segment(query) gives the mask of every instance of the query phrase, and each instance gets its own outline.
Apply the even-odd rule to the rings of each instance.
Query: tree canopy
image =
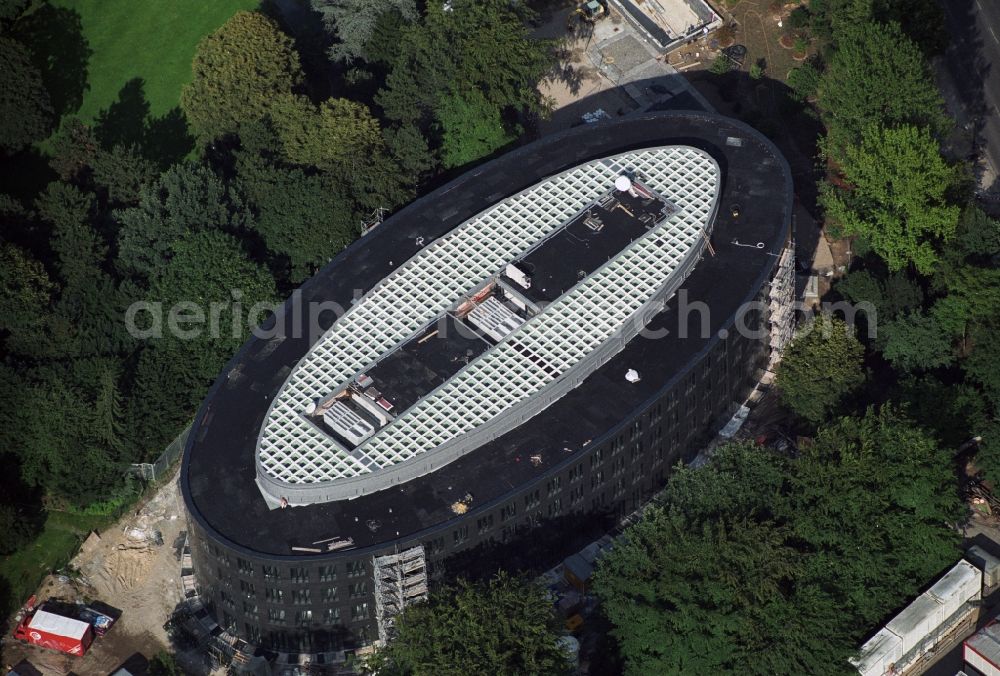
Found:
[[[961,210],[950,202],[949,193],[957,188],[959,173],[940,156],[938,144],[926,129],[905,125],[897,128],[870,126],[864,130],[860,145],[848,147],[840,169],[849,186],[846,190],[826,189],[823,201],[829,217],[835,220],[847,235],[861,235],[886,262],[891,270],[899,270],[910,264],[923,274],[931,273],[938,258],[940,244],[953,237]]]
[[[48,93],[43,84],[41,72],[33,65],[30,51],[21,43],[4,35],[0,35],[0,119],[4,120],[0,128],[0,149],[10,152],[18,151],[49,136],[54,122],[54,112]]]
[[[873,125],[888,127],[909,124],[928,127],[939,132],[947,126],[942,111],[943,104],[922,54],[915,44],[903,34],[898,25],[862,21],[848,24],[840,32],[835,51],[819,83],[817,93],[818,104],[827,134],[825,149],[835,161],[840,161],[848,147],[859,142],[866,129]]]
[[[358,58],[367,56],[366,47],[381,18],[386,14],[395,13],[409,22],[417,19],[417,9],[415,0],[311,0],[311,5],[322,17],[327,31],[332,35],[334,40],[328,51],[330,58],[335,61],[351,62]]]
[[[182,91],[181,105],[192,127],[202,141],[209,141],[228,132],[238,131],[242,124],[259,120],[269,112],[274,97],[290,93],[303,83],[303,75],[293,40],[282,32],[274,21],[257,12],[239,11],[218,30],[202,39],[193,60],[193,79]]]
[[[569,668],[568,657],[559,643],[551,602],[542,588],[526,580],[499,573],[493,578],[477,584],[459,580],[456,586],[434,592],[429,601],[407,607],[395,622],[396,637],[377,654],[374,668],[379,673],[419,676],[461,676],[472,673],[513,674],[561,674]]]
[[[856,338],[854,329],[841,320],[831,316],[819,315],[801,329],[786,349],[778,367],[776,384],[779,390],[781,402],[797,414],[814,424],[821,422],[838,409],[846,396],[864,382],[865,374],[862,366],[864,348]]]
[[[800,458],[785,459],[748,441],[720,446],[704,468],[679,467],[674,471],[658,505],[650,509],[600,561],[594,585],[626,662],[626,674],[741,673],[849,673],[847,659],[870,628],[955,560],[960,537],[950,525],[962,519],[964,509],[956,491],[948,452],[912,422],[890,407],[821,426],[815,442],[802,447]]]
[[[488,153],[510,140],[518,130],[517,119],[521,114],[541,112],[541,100],[535,85],[552,64],[551,46],[547,42],[530,39],[524,20],[527,11],[522,4],[512,4],[502,0],[454,0],[447,10],[440,4],[429,4],[422,20],[402,27],[398,48],[387,54],[389,71],[376,99],[388,119],[398,123],[415,125],[441,149],[449,166],[457,166]],[[450,45],[446,51],[440,45]]]

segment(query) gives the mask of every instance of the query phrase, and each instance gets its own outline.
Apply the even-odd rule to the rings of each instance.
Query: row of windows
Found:
[[[341,615],[340,608],[334,607],[325,608],[321,612],[305,609],[295,611],[294,615],[283,608],[277,607],[267,609],[267,621],[274,625],[285,625],[290,619],[298,626],[311,625],[316,620],[328,625],[337,625],[341,623]],[[368,620],[370,616],[369,605],[366,601],[352,605],[350,615],[352,621]],[[230,619],[229,613],[224,613],[224,619]]]
[[[312,571],[307,567],[290,567],[284,576],[280,567],[269,565],[262,565],[262,571],[264,579],[270,581],[277,581],[286,580],[298,584],[310,582]],[[217,573],[220,580],[228,580],[232,577],[224,571],[223,566],[231,568],[231,557],[214,544],[209,544],[208,549],[222,565],[218,567]],[[337,564],[319,565],[315,570],[317,580],[321,582],[331,582],[336,580],[338,576]],[[367,566],[365,561],[351,561],[346,564],[346,576],[351,577],[361,577],[367,575]],[[255,567],[253,562],[237,557],[237,569],[241,576],[248,577],[254,577]],[[248,592],[244,585],[249,585],[249,593],[253,594],[253,584],[241,581],[241,591]]]

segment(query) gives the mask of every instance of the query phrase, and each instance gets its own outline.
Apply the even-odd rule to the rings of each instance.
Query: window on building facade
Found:
[[[280,608],[268,608],[268,619],[271,623],[276,624],[283,624],[285,621],[285,610]]]
[[[330,603],[336,601],[338,592],[337,587],[327,587],[323,589],[322,595],[322,599],[324,603]]]
[[[277,566],[269,566],[265,565],[263,568],[263,573],[265,578],[275,580],[281,579],[280,578],[279,570]]]
[[[255,587],[253,583],[242,580],[240,580],[240,588],[245,597],[250,598],[255,597]]]
[[[501,522],[504,522],[516,515],[516,503],[512,502],[503,507],[501,510]]]
[[[368,619],[369,614],[368,605],[365,601],[365,603],[360,603],[353,605],[351,610],[352,620],[361,620]]]
[[[244,624],[246,640],[252,644],[259,645],[261,642],[261,634],[259,626],[249,623]]]
[[[313,611],[308,609],[303,610],[296,611],[296,624],[301,626],[304,625],[308,625],[312,620],[313,615]]]
[[[237,625],[236,618],[227,612],[223,612],[223,627],[229,632],[235,634]]]
[[[616,475],[623,471],[626,465],[626,460],[624,456],[616,457],[612,465],[612,476]]]
[[[231,595],[224,590],[220,590],[220,597],[222,602],[227,608],[235,609],[235,601]]]
[[[454,545],[456,546],[461,544],[468,539],[468,525],[464,525],[459,528],[454,530],[453,533]]]
[[[444,537],[439,537],[434,539],[426,541],[424,545],[427,555],[435,555],[441,553],[444,549]]]
[[[556,498],[548,505],[548,516],[552,518],[560,515],[561,511],[561,498]]]
[[[562,477],[560,476],[556,476],[550,480],[547,484],[547,495],[550,496],[557,494],[561,491]]]
[[[356,583],[352,583],[348,585],[349,593],[350,598],[359,598],[367,595],[368,591],[368,587],[367,582],[360,582]]]
[[[339,624],[340,620],[340,608],[326,608],[324,611],[324,623],[328,625],[334,625]]]
[[[258,613],[258,604],[254,601],[243,601],[243,609],[245,614],[254,614]]]
[[[319,581],[327,582],[336,580],[336,565],[324,565],[319,567]]]
[[[604,448],[599,448],[591,454],[590,459],[590,466],[592,469],[597,466],[603,461],[604,455]]]
[[[283,590],[276,588],[268,587],[265,591],[265,597],[268,602],[277,603],[281,603],[283,600]]]
[[[491,530],[494,524],[494,518],[492,514],[482,517],[477,520],[477,531],[479,534],[483,534]]]
[[[539,490],[535,490],[525,495],[524,499],[525,509],[527,510],[531,509],[535,507],[539,504],[540,500]]]
[[[592,474],[591,479],[591,485],[593,489],[599,486],[603,483],[604,479],[604,474],[603,470],[598,470]]]
[[[293,582],[300,583],[308,583],[309,579],[309,569],[306,567],[293,567],[289,569],[290,578]]]
[[[310,603],[310,591],[307,587],[306,589],[292,589],[292,602],[297,605],[304,605]]]
[[[239,572],[243,575],[252,576],[254,572],[254,567],[252,562],[243,559],[238,557],[237,560],[237,565]]]
[[[366,573],[366,567],[364,561],[352,561],[347,563],[347,573],[348,577],[355,577],[364,576]]]
[[[583,478],[583,464],[581,463],[572,468],[569,473],[569,479],[571,483],[578,481]]]

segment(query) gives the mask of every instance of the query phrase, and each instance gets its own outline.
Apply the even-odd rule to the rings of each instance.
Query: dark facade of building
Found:
[[[270,400],[309,345],[310,336],[294,337],[294,325],[312,321],[328,326],[332,318],[293,316],[291,300],[273,321],[287,325],[281,339],[250,340],[225,369],[202,406],[185,451],[181,482],[190,522],[192,558],[202,600],[220,627],[250,643],[273,651],[323,653],[359,646],[380,638],[379,556],[416,551],[418,556],[405,565],[432,580],[511,563],[553,564],[598,535],[597,531],[635,509],[664,485],[669,469],[679,460],[689,460],[738,408],[758,380],[771,355],[771,282],[790,237],[792,186],[787,164],[770,142],[742,123],[704,113],[660,113],[574,130],[526,146],[478,168],[407,207],[344,252],[301,288],[302,298],[348,302],[353,290],[371,288],[400,259],[412,254],[414,237],[434,238],[505,197],[571,166],[631,149],[676,144],[704,148],[723,170],[720,203],[708,253],[647,329],[670,331],[664,338],[637,337],[582,384],[527,423],[433,473],[358,499],[270,511],[254,484],[254,440]],[[322,553],[302,553],[302,549],[349,534],[354,548]],[[622,375],[632,367],[642,376],[638,383],[626,382]]]

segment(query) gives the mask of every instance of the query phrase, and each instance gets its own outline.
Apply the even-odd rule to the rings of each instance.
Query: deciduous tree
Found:
[[[952,526],[964,519],[965,509],[957,491],[950,450],[944,449],[915,423],[887,406],[880,411],[869,411],[861,418],[845,418],[821,429],[814,444],[804,449],[793,476],[793,522],[796,533],[811,549],[810,574],[820,584],[835,591],[838,606],[863,627],[873,627],[886,616],[886,609],[899,607],[919,588],[957,558],[960,535]]]
[[[559,644],[551,603],[543,590],[535,584],[500,573],[496,577],[484,583],[473,584],[461,581],[456,586],[434,593],[429,601],[406,608],[396,622],[396,638],[378,653],[376,663],[379,673],[411,674],[415,676],[462,676],[473,673],[492,674],[560,674],[569,668],[567,655]]]
[[[499,109],[491,104],[479,92],[471,92],[466,95],[450,94],[444,97],[437,110],[437,116],[441,126],[442,136],[441,157],[443,165],[448,168],[461,166],[486,156],[512,141],[517,134],[506,129]]]
[[[0,149],[10,152],[15,152],[47,137],[51,132],[55,117],[48,93],[43,84],[41,73],[33,64],[29,50],[21,43],[11,38],[0,35],[0,121]]]
[[[344,99],[329,99],[316,106],[305,97],[291,94],[274,97],[269,114],[279,138],[285,157],[293,164],[312,166],[325,171],[349,172],[371,161],[372,157],[384,152],[383,142],[378,123],[365,105]]]
[[[238,131],[241,124],[260,120],[269,112],[273,97],[290,93],[303,82],[303,76],[292,39],[283,33],[274,21],[257,12],[239,11],[218,30],[202,39],[193,60],[193,80],[182,91],[181,104],[191,126],[202,141],[209,141],[227,132]]]
[[[225,184],[208,168],[198,164],[190,163],[172,166],[154,183],[141,189],[138,207],[114,211],[115,220],[119,223],[117,265],[124,272],[145,280],[154,277],[171,259],[173,243],[187,234],[204,230],[217,230],[225,232],[238,232],[248,224],[243,206]]]
[[[862,236],[885,261],[891,270],[900,270],[911,264],[921,273],[930,273],[938,259],[939,246],[954,235],[961,209],[949,201],[959,178],[957,171],[941,157],[938,144],[926,129],[905,125],[897,128],[870,126],[863,131],[860,145],[848,147],[840,168],[850,187],[845,190],[826,186],[822,199],[829,217],[839,224],[845,234]]]
[[[914,43],[901,32],[898,25],[861,21],[844,28],[837,43],[837,48],[820,80],[817,95],[822,118],[827,130],[826,150],[835,161],[842,161],[847,148],[860,142],[864,131],[871,126],[886,127],[907,124],[927,126],[939,133],[947,127],[942,101],[921,52]]]
[[[820,423],[839,407],[846,396],[864,382],[863,347],[856,338],[853,328],[837,318],[820,315],[803,327],[787,348],[778,367],[777,383],[782,403],[796,413],[814,424]]]

